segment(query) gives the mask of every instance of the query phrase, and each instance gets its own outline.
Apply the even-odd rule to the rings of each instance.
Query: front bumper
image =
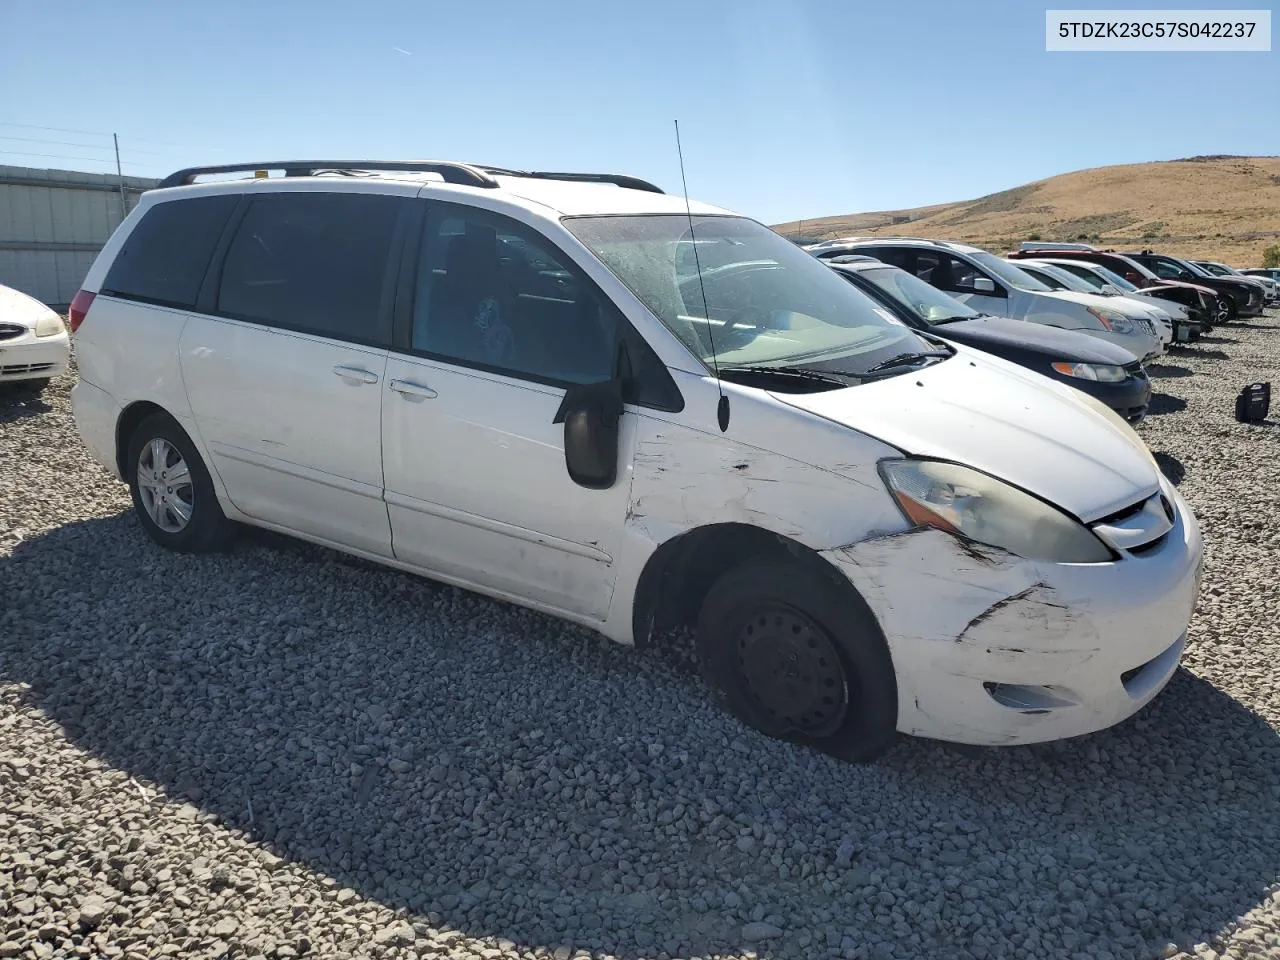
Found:
[[[17,338],[0,340],[0,383],[49,378],[64,374],[69,367],[70,349],[70,340],[65,332],[49,337],[38,338],[31,331]]]
[[[1166,483],[1165,492],[1177,507],[1174,527],[1155,548],[1107,564],[1058,564],[1028,561],[1000,550],[969,544],[933,529],[917,529],[872,539],[823,554],[858,588],[878,619],[887,639],[897,675],[899,702],[898,729],[904,733],[948,741],[988,745],[1034,743],[1076,736],[1107,728],[1136,713],[1163,689],[1176,669],[1198,592],[1203,548],[1197,522],[1175,490]]]

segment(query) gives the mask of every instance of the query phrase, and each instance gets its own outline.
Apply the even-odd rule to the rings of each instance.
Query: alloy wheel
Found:
[[[179,450],[163,437],[154,437],[142,449],[137,463],[136,482],[142,503],[150,519],[161,530],[167,533],[180,533],[190,522],[194,507],[194,492],[190,471]]]

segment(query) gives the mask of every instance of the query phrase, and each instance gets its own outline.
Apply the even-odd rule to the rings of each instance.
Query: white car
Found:
[[[1140,288],[1102,264],[1084,260],[1046,257],[1038,259],[1033,262],[1052,265],[1085,281],[1095,291],[1104,295],[1119,295],[1131,298],[1157,307],[1176,322],[1193,322],[1190,311],[1186,305],[1161,296],[1162,288],[1158,286],[1150,289]]]
[[[60,316],[46,305],[15,289],[0,284],[0,385],[17,384],[30,391],[40,391],[55,377],[67,371],[70,355],[70,339]]]
[[[90,451],[129,486],[143,530],[161,546],[194,552],[224,545],[238,521],[287,533],[583,624],[621,643],[640,644],[677,623],[696,624],[700,664],[719,700],[752,727],[848,758],[873,757],[899,732],[980,745],[1052,740],[1105,728],[1140,710],[1175,673],[1199,586],[1202,544],[1196,519],[1132,428],[1086,394],[986,354],[915,333],[822,264],[762,224],[619,175],[520,173],[459,163],[273,163],[180,171],[145,194],[93,263],[71,314],[81,379],[71,394],[79,432]],[[198,175],[284,167],[288,174],[193,184]]]
[[[907,270],[985,314],[1008,317],[1083,332],[1126,348],[1140,361],[1152,360],[1163,352],[1162,338],[1151,321],[1116,306],[1100,295],[1066,290],[1053,291],[1012,263],[979,248],[963,244],[922,238],[881,237],[877,238],[852,238],[804,248],[813,255],[825,260],[847,253],[865,254]]]
[[[1006,261],[1033,276],[1050,289],[1055,291],[1068,290],[1111,298],[1108,304],[1133,319],[1144,318],[1149,321],[1162,340],[1162,353],[1174,339],[1173,316],[1152,302],[1128,297],[1122,294],[1119,289],[1100,289],[1068,270],[1049,261],[1034,259]]]

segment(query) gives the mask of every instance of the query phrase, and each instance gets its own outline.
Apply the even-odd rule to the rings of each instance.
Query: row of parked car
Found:
[[[522,171],[457,162],[289,161],[179,170],[145,195],[96,258],[68,312],[80,375],[70,397],[84,447],[129,488],[141,529],[162,548],[192,552],[222,549],[241,523],[265,527],[561,617],[632,645],[682,623],[695,629],[699,664],[717,700],[754,729],[851,759],[883,751],[897,732],[976,744],[1028,744],[1110,727],[1149,703],[1175,672],[1199,586],[1203,547],[1196,518],[1135,431],[1106,405],[1072,386],[1122,384],[1186,322],[1202,323],[1214,304],[1070,289],[1052,290],[1009,258],[954,244],[885,239],[805,251],[761,223],[624,175]],[[999,356],[1003,341],[1052,356],[1052,380]]]
[[[1148,408],[1152,388],[1143,364],[1164,354],[1170,343],[1192,341],[1219,323],[1260,313],[1265,303],[1278,300],[1277,283],[1267,275],[1248,276],[1219,263],[1186,261],[1147,250],[1124,255],[1083,244],[1026,243],[1003,258],[976,247],[932,239],[855,237],[804,244],[804,248],[872,296],[904,323],[949,341],[962,342],[1010,360],[1094,395],[1131,423],[1140,422]]]

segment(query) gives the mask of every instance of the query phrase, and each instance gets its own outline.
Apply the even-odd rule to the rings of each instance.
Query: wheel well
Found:
[[[831,577],[852,589],[833,567],[811,549],[789,538],[749,524],[725,523],[705,526],[689,531],[662,544],[649,559],[638,581],[633,608],[633,640],[638,647],[643,646],[658,632],[695,622],[703,600],[713,584],[725,571],[750,558],[766,555],[788,558],[813,567],[817,574]]]
[[[116,459],[121,478],[128,481],[127,464],[127,453],[130,440],[137,427],[145,418],[154,413],[167,413],[161,406],[148,401],[138,401],[126,407],[119,416],[116,427],[115,440]]]

